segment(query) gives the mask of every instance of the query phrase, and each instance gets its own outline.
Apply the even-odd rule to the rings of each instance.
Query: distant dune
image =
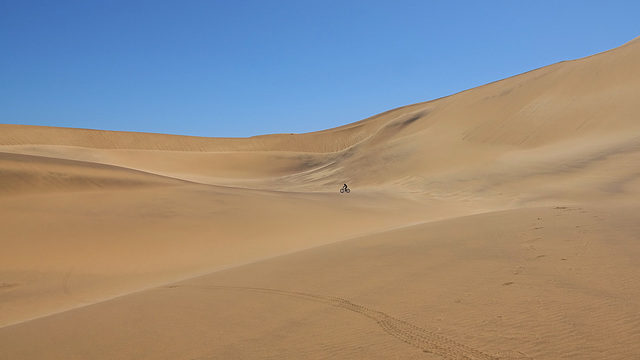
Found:
[[[0,357],[4,359],[235,359],[257,358],[546,359],[640,359],[640,115],[640,42],[636,39],[612,50],[581,59],[562,62],[435,100],[406,106],[338,128],[303,134],[279,134],[242,138],[213,138],[0,124]],[[348,195],[337,191],[346,182],[352,190]]]

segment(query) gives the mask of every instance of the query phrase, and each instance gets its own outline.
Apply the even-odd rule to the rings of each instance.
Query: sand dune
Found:
[[[640,350],[637,340],[640,333],[637,278],[640,274],[637,209],[602,209],[581,207],[523,209],[465,217],[386,231],[221,271],[17,325],[0,329],[0,338],[30,358],[54,357],[77,358],[107,358],[134,357],[190,359],[198,358],[408,358],[444,359],[634,358]],[[38,348],[25,351],[33,343],[41,344]],[[615,242],[610,239],[615,228]]]
[[[582,59],[559,63],[439,99],[400,108],[338,128],[306,134],[275,134],[242,139],[214,138],[13,125],[0,126],[0,359],[160,358],[165,359],[268,358],[563,359],[627,359],[640,357],[639,267],[640,191],[640,43],[637,39],[618,48]],[[353,189],[349,195],[337,192],[344,182]]]

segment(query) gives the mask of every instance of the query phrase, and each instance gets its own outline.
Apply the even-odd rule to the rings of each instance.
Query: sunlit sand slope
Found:
[[[412,226],[332,244],[154,288],[128,296],[0,329],[0,354],[7,358],[119,358],[124,359],[147,358],[198,359],[289,358],[543,359],[632,359],[640,355],[640,316],[638,312],[640,243],[636,240],[640,225],[639,208],[551,207],[498,212]]]

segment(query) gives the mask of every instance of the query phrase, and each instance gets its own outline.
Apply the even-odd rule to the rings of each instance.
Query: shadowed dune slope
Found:
[[[410,105],[337,128],[305,134],[280,134],[231,139],[0,124],[0,358],[41,359],[156,358],[161,359],[272,358],[556,359],[639,359],[638,236],[640,217],[640,42],[636,39],[614,50],[549,66],[432,101]],[[350,184],[351,194],[337,192],[344,182]]]
[[[0,196],[14,195],[26,193],[53,191],[72,191],[96,189],[112,189],[138,187],[178,185],[186,182],[119,167],[107,165],[46,157],[28,155],[0,153],[0,176],[2,183],[0,190]]]

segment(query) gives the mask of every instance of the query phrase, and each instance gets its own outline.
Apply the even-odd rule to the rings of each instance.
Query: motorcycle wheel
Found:
[[[350,189],[346,189],[346,193],[350,193]]]

